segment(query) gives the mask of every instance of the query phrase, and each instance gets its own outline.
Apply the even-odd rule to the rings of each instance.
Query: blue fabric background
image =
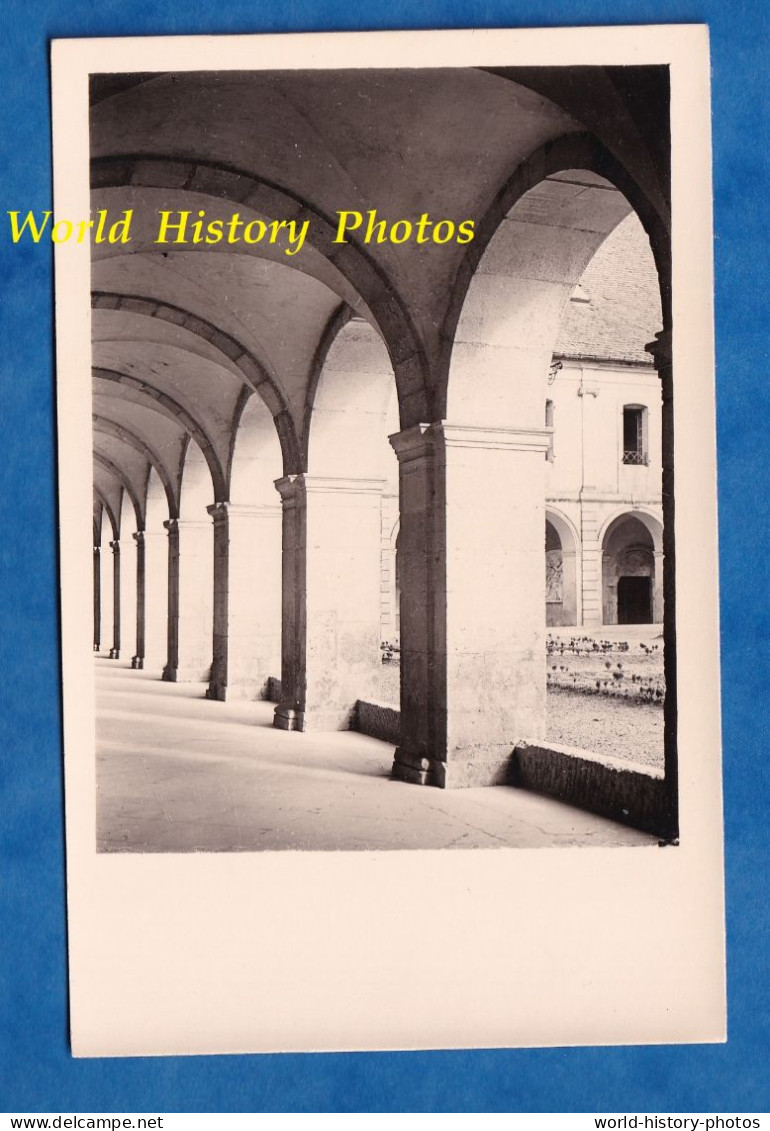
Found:
[[[4,0],[0,51],[1,209],[45,209],[51,200],[48,40],[53,37],[232,32],[667,22],[707,22],[711,26],[715,155],[715,226],[724,727],[730,1038],[725,1046],[228,1057],[74,1061],[68,1049],[56,542],[56,496],[51,247],[13,246],[0,224],[0,435],[1,682],[2,778],[0,905],[0,1109],[4,1111],[589,1111],[768,1111],[768,803],[767,726],[762,695],[767,695],[768,581],[768,392],[766,336],[770,282],[765,220],[770,140],[766,107],[768,8],[762,0],[436,0],[351,3],[331,0],[197,0]]]

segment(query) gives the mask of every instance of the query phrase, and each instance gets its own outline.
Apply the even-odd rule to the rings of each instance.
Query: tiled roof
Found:
[[[643,348],[662,327],[659,283],[648,239],[636,215],[631,213],[605,240],[586,269],[573,296],[579,296],[590,301],[569,301],[564,312],[554,352],[562,356],[651,363],[651,356]]]

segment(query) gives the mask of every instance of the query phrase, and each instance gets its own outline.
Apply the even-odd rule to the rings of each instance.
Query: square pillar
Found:
[[[442,424],[415,427],[390,438],[400,464],[401,536],[401,741],[395,756],[393,775],[405,781],[449,787],[497,784],[509,780],[511,756],[517,740],[540,740],[545,734],[546,659],[545,650],[545,581],[543,564],[544,494],[544,457],[551,436],[546,429],[502,429]]]
[[[263,698],[268,679],[279,672],[281,659],[281,505],[241,505],[220,501],[207,509],[214,521],[214,571],[213,662],[208,696],[213,699]]]
[[[380,658],[381,512],[382,480],[300,476],[277,481],[284,505],[284,636],[282,675],[284,701],[276,708],[275,725],[284,729],[319,730],[348,729],[356,700],[377,698],[379,686]]]

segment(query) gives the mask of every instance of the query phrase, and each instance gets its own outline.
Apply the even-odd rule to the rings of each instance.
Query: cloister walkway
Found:
[[[97,684],[97,845],[103,852],[250,852],[264,850],[356,850],[584,846],[652,846],[654,837],[539,796],[509,787],[444,790],[414,786],[391,780],[392,746],[354,732],[304,734],[275,731],[272,726],[273,706],[268,702],[223,703],[204,699],[205,684],[164,684],[155,672],[131,671],[127,663],[100,656],[95,657]]]

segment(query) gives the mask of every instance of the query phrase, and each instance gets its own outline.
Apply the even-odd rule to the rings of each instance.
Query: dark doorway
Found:
[[[618,611],[617,624],[637,624],[652,623],[651,584],[651,577],[625,576],[618,579]]]

